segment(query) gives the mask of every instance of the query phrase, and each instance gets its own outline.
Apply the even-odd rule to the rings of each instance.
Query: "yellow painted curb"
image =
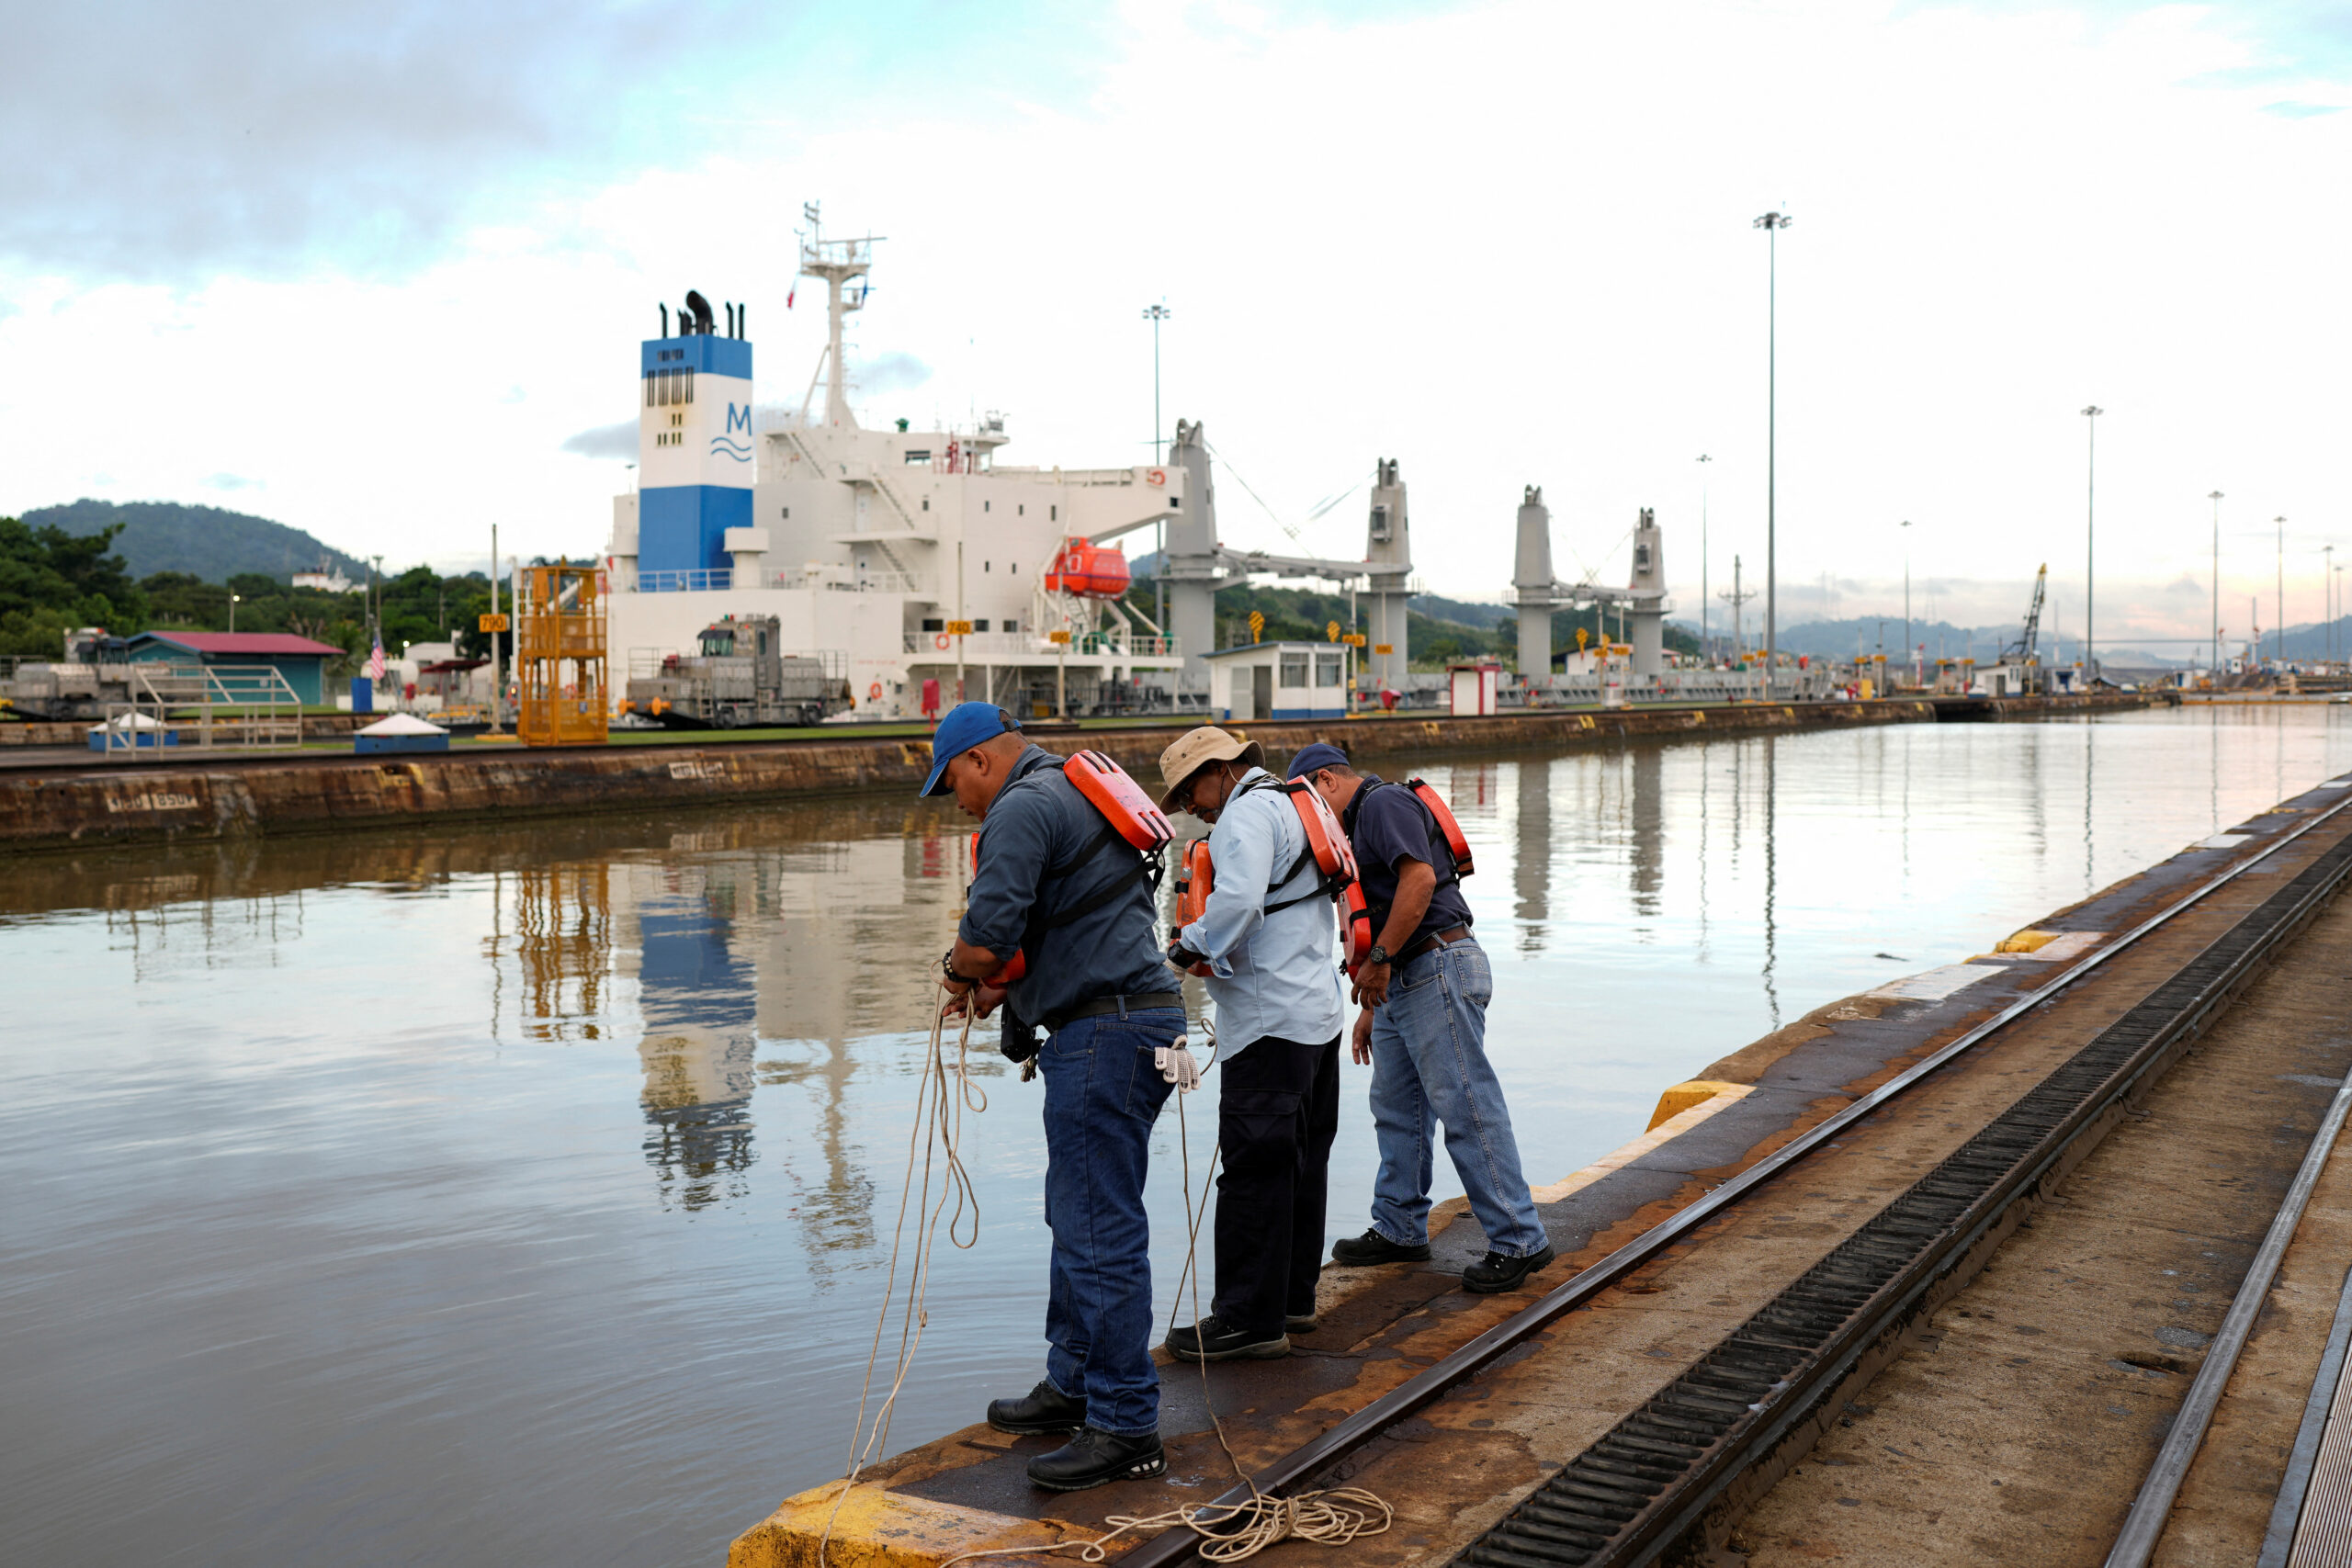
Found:
[[[1532,1190],[1532,1198],[1538,1203],[1557,1202],[1677,1137],[1751,1092],[1751,1086],[1724,1083],[1706,1085],[1717,1092],[1678,1112],[1636,1139],[1561,1180]]]
[[[736,1539],[729,1549],[728,1568],[818,1568],[820,1544],[823,1542],[825,1568],[933,1568],[961,1552],[1032,1547],[1042,1552],[1071,1536],[1087,1534],[1050,1521],[1029,1520],[890,1492],[875,1483],[859,1483],[833,1515],[839,1482],[789,1497],[774,1514]],[[1033,1561],[998,1558],[997,1564]]]
[[[1745,1094],[1747,1087],[1726,1082],[1694,1080],[1671,1086],[1662,1093],[1648,1126],[1653,1131],[1673,1117],[1728,1091],[1736,1097]]]

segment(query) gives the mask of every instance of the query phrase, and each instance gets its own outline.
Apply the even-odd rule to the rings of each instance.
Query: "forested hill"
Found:
[[[29,510],[21,514],[22,523],[32,528],[53,525],[74,535],[91,535],[118,523],[124,525],[112,547],[124,559],[128,577],[138,581],[160,572],[182,572],[216,584],[242,573],[258,573],[284,581],[291,573],[317,570],[322,561],[356,581],[366,578],[366,565],[356,558],[328,547],[305,531],[257,516],[215,507],[164,502],[113,502],[85,498],[68,504]]]

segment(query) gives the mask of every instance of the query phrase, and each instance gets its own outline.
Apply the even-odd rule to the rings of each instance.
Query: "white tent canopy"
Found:
[[[447,729],[408,714],[397,714],[359,729],[356,733],[362,736],[419,736],[447,735]]]

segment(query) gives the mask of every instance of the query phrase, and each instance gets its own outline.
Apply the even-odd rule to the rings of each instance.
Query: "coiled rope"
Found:
[[[970,1077],[967,1050],[973,1017],[963,1013],[952,1067],[944,1051],[944,1010],[933,1017],[882,1307],[869,1354],[847,1472],[818,1549],[819,1568],[825,1568],[833,1523],[857,1478],[887,1435],[889,1418],[927,1323],[924,1302],[940,1220],[952,1193],[956,1206],[946,1225],[951,1244],[968,1249],[978,1239],[978,1203],[958,1153],[963,1111],[984,1111],[987,1097]],[[1105,1562],[1111,1542],[1135,1532],[1186,1527],[1201,1538],[1197,1554],[1209,1562],[1240,1562],[1288,1538],[1335,1547],[1391,1529],[1394,1510],[1383,1498],[1364,1488],[1342,1487],[1281,1496],[1263,1492],[1240,1464],[1211,1401],[1207,1362],[1198,1362],[1204,1404],[1227,1462],[1251,1495],[1232,1505],[1197,1504],[1147,1516],[1106,1515],[1109,1531],[1092,1540],[966,1551],[943,1562],[938,1568],[987,1558],[1073,1551],[1083,1563]],[[1214,1145],[1197,1206],[1191,1184],[1184,1090],[1176,1092],[1188,1248],[1170,1314],[1170,1332],[1189,1283],[1195,1323],[1201,1322],[1196,1245],[1221,1149]],[[928,1213],[918,1226],[892,1382],[869,1427],[866,1415],[876,1366],[896,1297],[899,1262],[908,1215]],[[944,1160],[938,1201],[931,1197],[934,1157]],[[1212,1055],[1202,1074],[1216,1065],[1215,1026],[1203,1020]],[[959,1240],[956,1228],[967,1205],[971,1213],[971,1236]]]

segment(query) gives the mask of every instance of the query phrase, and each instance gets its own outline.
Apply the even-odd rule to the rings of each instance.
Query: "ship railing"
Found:
[[[653,592],[724,590],[733,587],[734,572],[730,567],[675,570],[639,570],[637,574],[638,592]]]
[[[911,593],[917,591],[911,574],[899,571],[866,571],[852,576],[829,573],[814,576],[804,569],[775,571],[746,577],[743,585],[785,588],[821,588],[837,592]],[[638,570],[635,591],[647,593],[699,591],[725,591],[737,586],[738,572],[730,568]]]
[[[865,571],[851,579],[823,581],[822,586],[835,591],[910,594],[916,591],[911,574],[900,571]],[[777,585],[786,587],[802,585],[793,581],[797,574],[783,572],[777,574]]]
[[[941,630],[905,633],[902,650],[907,654],[924,656],[927,661],[952,661],[957,657],[956,643],[962,641],[964,659],[1018,657],[1026,660],[1048,660],[1061,655],[1062,648],[1039,632],[976,632],[958,638]],[[1178,657],[1180,652],[1179,638],[1136,636],[1103,631],[1077,633],[1068,649],[1082,657]]]

